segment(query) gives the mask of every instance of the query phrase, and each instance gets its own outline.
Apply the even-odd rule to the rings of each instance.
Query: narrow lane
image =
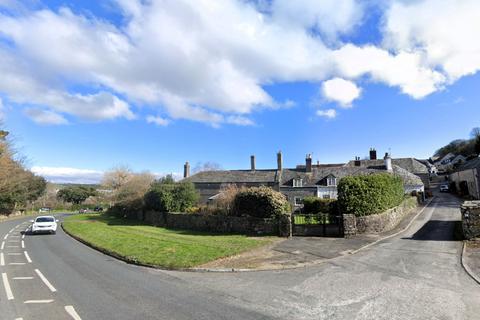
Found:
[[[441,195],[423,212],[406,232],[353,255],[308,268],[284,271],[237,273],[194,273],[163,271],[131,266],[99,253],[70,238],[61,231],[51,236],[25,236],[26,249],[12,248],[23,255],[4,256],[8,263],[24,261],[25,265],[4,265],[7,272],[17,277],[34,277],[34,280],[16,280],[11,289],[20,294],[22,299],[47,299],[52,296],[58,304],[56,311],[58,319],[71,319],[64,306],[72,305],[83,319],[358,319],[477,319],[480,314],[480,287],[465,274],[459,262],[461,242],[454,239],[454,230],[460,219],[457,199],[449,195]],[[31,317],[34,313],[22,313],[28,308],[43,307],[34,304],[26,306],[6,301],[4,292],[0,301],[2,308],[9,304],[9,319],[26,315]],[[57,291],[52,293],[35,271],[39,269]],[[6,224],[0,224],[0,237],[13,226]],[[22,253],[25,249],[33,262],[30,263]],[[29,272],[15,272],[15,268]]]

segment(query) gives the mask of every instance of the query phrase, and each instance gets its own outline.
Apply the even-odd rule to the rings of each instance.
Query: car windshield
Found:
[[[54,222],[54,218],[50,217],[40,217],[36,219],[37,224],[39,222]]]

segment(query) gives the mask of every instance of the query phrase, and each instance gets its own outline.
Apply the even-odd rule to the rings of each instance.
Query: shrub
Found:
[[[150,189],[145,195],[144,199],[145,203],[145,208],[148,210],[152,210],[160,212],[183,212],[194,205],[195,205],[198,199],[198,195],[192,183],[186,182],[175,183],[160,181],[154,183]]]
[[[312,196],[311,196],[303,198],[304,207],[303,209],[305,214],[327,213],[333,213],[335,204],[336,201],[332,199],[324,199]]]
[[[404,198],[404,192],[403,183],[401,178],[387,173],[382,173],[378,174],[353,176],[346,177],[340,180],[338,187],[338,201],[339,209],[345,214],[354,214],[357,216],[362,216],[379,213],[399,205]]]
[[[234,200],[232,214],[239,216],[249,216],[261,218],[266,218],[275,217],[283,214],[289,212],[290,206],[284,195],[268,187],[253,187],[239,190],[236,195]]]

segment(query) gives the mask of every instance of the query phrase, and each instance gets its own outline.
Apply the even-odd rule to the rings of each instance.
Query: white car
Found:
[[[449,192],[449,185],[445,184],[443,185],[441,185],[440,188],[440,192]]]
[[[31,231],[33,234],[38,233],[51,233],[55,234],[57,229],[57,222],[60,220],[56,220],[55,217],[51,216],[40,216],[33,220],[29,221],[32,222]]]

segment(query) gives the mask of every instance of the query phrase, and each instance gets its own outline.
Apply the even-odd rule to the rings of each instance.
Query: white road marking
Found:
[[[2,241],[2,243],[0,249],[1,250],[3,250],[5,246],[5,241]]]
[[[4,256],[3,252],[1,253],[0,254],[0,266],[4,266],[5,264]]]
[[[6,234],[3,239],[6,240],[8,238],[8,234]]]
[[[28,263],[32,263],[32,261],[27,252],[28,251],[24,251],[24,254],[28,262]]]
[[[17,262],[13,263],[9,263],[9,265],[24,265],[27,263],[20,262]]]
[[[21,247],[24,248],[25,248],[25,245],[23,239],[21,242]]]
[[[2,277],[4,286],[6,293],[7,299],[9,300],[13,300],[14,298],[11,288],[9,283],[8,278],[6,273],[2,273]]]
[[[13,280],[32,280],[35,278],[33,277],[13,277]]]
[[[10,253],[7,253],[7,255],[21,255],[21,253],[12,252],[8,252]]]
[[[50,290],[50,291],[55,292],[57,291],[46,278],[38,269],[35,269],[35,271],[38,275],[40,278],[44,283]]]
[[[23,240],[25,237],[25,233],[23,233],[22,238]],[[25,232],[26,232],[26,231],[25,230]]]
[[[24,301],[24,304],[35,304],[50,303],[54,301],[53,299],[48,299],[50,300],[28,300]]]
[[[21,241],[17,240],[8,240],[7,242],[13,243],[17,243]]]
[[[68,314],[75,320],[81,320],[81,318],[75,310],[74,307],[69,305],[70,306],[65,306],[65,309]]]
[[[23,318],[17,318],[14,320],[23,320]]]
[[[10,233],[14,231],[15,227],[11,229],[8,233]]]
[[[7,246],[7,248],[19,248],[19,246]]]

